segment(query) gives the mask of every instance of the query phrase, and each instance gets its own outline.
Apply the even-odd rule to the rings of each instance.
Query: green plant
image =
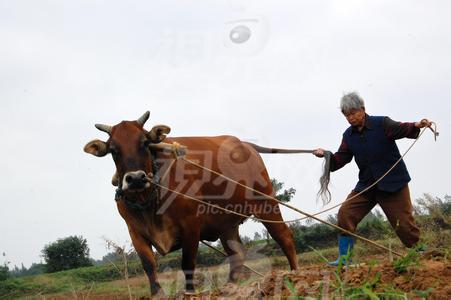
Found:
[[[318,294],[316,299],[319,300],[323,299],[324,297],[324,283],[325,282],[321,281],[319,287],[319,292],[320,290],[319,294]]]
[[[413,291],[416,296],[417,294],[417,296],[422,298],[423,299],[428,299],[430,295],[434,289],[430,287],[425,290],[421,291],[415,290]]]
[[[271,182],[274,192],[275,196],[279,201],[284,202],[290,202],[291,200],[294,196],[296,192],[296,189],[292,188],[282,190],[284,186],[284,183],[277,180],[273,178],[272,180],[271,178]]]
[[[42,251],[43,256],[46,263],[46,272],[50,273],[65,270],[88,266],[91,266],[92,264],[89,258],[89,248],[86,239],[80,236],[71,236],[62,239],[58,239],[56,242],[46,245]]]
[[[2,266],[0,266],[0,281],[3,281],[9,278],[9,269],[7,265],[6,264]]]
[[[0,267],[0,281],[3,281],[9,278],[10,276],[10,271],[8,265],[9,265],[9,261],[5,261],[2,266],[1,264]],[[3,251],[3,257],[6,257],[6,255]]]
[[[392,234],[392,232],[390,224],[378,210],[375,210],[375,213],[371,212],[365,216],[363,220],[358,224],[357,229],[358,234],[372,239],[382,239],[385,235]]]
[[[304,297],[299,296],[295,287],[293,283],[289,278],[285,278],[284,282],[286,286],[290,291],[291,297],[290,295],[290,299],[298,300],[305,299]]]
[[[363,284],[358,287],[354,287],[348,288],[346,289],[345,294],[347,299],[361,298],[361,296],[374,300],[378,300],[379,298],[375,292],[373,291],[379,281],[380,281],[381,275],[380,273],[376,273],[375,277],[371,279],[369,280],[371,281],[365,280]],[[371,267],[368,272],[368,276],[370,273]]]
[[[340,298],[344,298],[346,288],[345,283],[342,279],[341,274],[342,269],[344,260],[348,261],[351,257],[351,253],[349,250],[346,256],[342,256],[340,257],[338,265],[333,274],[334,274],[335,280],[333,284],[333,285],[335,289],[335,294],[338,294],[339,299]],[[319,251],[314,248],[309,246],[309,248],[317,254],[323,261],[327,263],[328,261]]]
[[[175,281],[171,282],[165,291],[168,294],[166,295],[172,296],[176,296],[177,292],[177,283],[178,282]]]
[[[14,299],[25,295],[43,293],[54,293],[59,292],[64,290],[68,286],[48,284],[43,284],[29,280],[25,278],[11,278],[7,280],[0,283],[0,299]]]
[[[409,267],[415,266],[419,266],[420,253],[419,251],[424,248],[424,245],[420,244],[415,247],[409,250],[406,256],[405,256],[394,261],[393,265],[394,269],[397,273],[405,273]]]
[[[385,292],[381,293],[376,294],[382,299],[403,299],[407,300],[409,299],[406,293],[393,287],[394,286],[388,285],[390,286],[385,286],[383,289],[383,290]]]
[[[363,283],[359,286],[355,287],[349,286],[346,282],[342,277],[342,271],[344,266],[344,262],[349,262],[352,257],[352,251],[348,251],[347,255],[340,257],[338,265],[334,272],[335,281],[333,285],[335,289],[334,295],[341,299],[369,299],[376,300],[380,299],[379,295],[383,295],[375,293],[375,289],[381,278],[381,273],[379,272],[373,276],[371,275],[375,262],[371,262],[365,279]],[[318,255],[326,262],[328,261],[322,254],[312,247],[311,249]],[[323,292],[321,288],[321,296]]]

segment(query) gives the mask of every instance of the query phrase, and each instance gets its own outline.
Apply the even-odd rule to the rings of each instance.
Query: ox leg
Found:
[[[133,230],[129,229],[130,235],[135,249],[137,253],[140,258],[143,268],[149,280],[151,296],[157,294],[161,289],[161,287],[157,280],[156,272],[157,266],[153,251],[150,244],[143,238],[139,235],[133,232]]]
[[[185,282],[186,292],[190,293],[194,293],[194,273],[197,254],[198,250],[199,238],[195,238],[195,235],[187,235],[191,239],[184,240],[182,248],[182,269],[184,273],[185,277]]]
[[[238,225],[231,230],[228,231],[221,236],[220,237],[221,242],[228,256],[230,266],[229,281],[236,282],[241,271],[243,267],[245,254],[243,245],[239,235]]]
[[[291,270],[295,270],[298,269],[298,266],[294,241],[292,232],[289,228],[285,223],[276,223],[262,222],[268,231],[271,236],[279,245],[282,249],[289,262]],[[281,214],[279,209],[273,208],[272,213],[266,214],[259,214],[255,216],[258,218],[269,220],[283,221]]]

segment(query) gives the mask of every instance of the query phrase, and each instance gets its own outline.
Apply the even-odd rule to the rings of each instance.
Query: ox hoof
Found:
[[[201,299],[201,295],[200,294],[193,291],[185,291],[183,299],[186,300],[194,300]]]
[[[240,280],[247,280],[251,277],[251,273],[246,270],[243,270],[242,269],[229,273],[228,282],[231,283],[235,283],[235,284]]]
[[[164,292],[159,283],[153,283],[150,288],[150,292],[152,296],[164,296]]]
[[[237,283],[239,278],[239,275],[237,274],[233,274],[235,275],[229,275],[228,279],[228,283]]]

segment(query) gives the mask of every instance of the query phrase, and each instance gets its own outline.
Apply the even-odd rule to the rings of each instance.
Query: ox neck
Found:
[[[133,197],[129,197],[122,189],[122,180],[119,181],[119,185],[116,190],[115,199],[116,202],[120,201],[124,201],[125,205],[129,208],[140,211],[149,209],[153,204],[158,204],[160,194],[156,184],[160,182],[159,172],[159,168],[156,162],[156,152],[151,150],[152,164],[152,171],[153,175],[151,183],[150,192],[145,191]],[[141,198],[144,201],[140,201]]]

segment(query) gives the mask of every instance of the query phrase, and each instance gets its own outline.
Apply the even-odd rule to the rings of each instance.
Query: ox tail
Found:
[[[325,151],[324,154],[323,173],[319,180],[320,182],[320,188],[317,194],[317,199],[321,198],[323,205],[327,205],[330,201],[331,199],[331,195],[330,191],[328,187],[330,182],[330,162],[332,154],[330,151]]]
[[[271,153],[289,154],[290,153],[313,153],[314,150],[296,149],[288,149],[270,148],[264,147],[248,142],[242,142],[249,145],[254,148],[257,152],[266,154]]]
[[[317,200],[321,199],[324,205],[328,204],[331,199],[331,194],[329,189],[330,177],[330,161],[332,153],[329,151],[324,152],[323,174],[320,178],[320,188],[317,194]],[[242,142],[250,146],[254,149],[259,153],[266,154],[283,154],[304,153],[313,153],[314,150],[296,149],[288,149],[272,148],[264,147],[248,142]]]

